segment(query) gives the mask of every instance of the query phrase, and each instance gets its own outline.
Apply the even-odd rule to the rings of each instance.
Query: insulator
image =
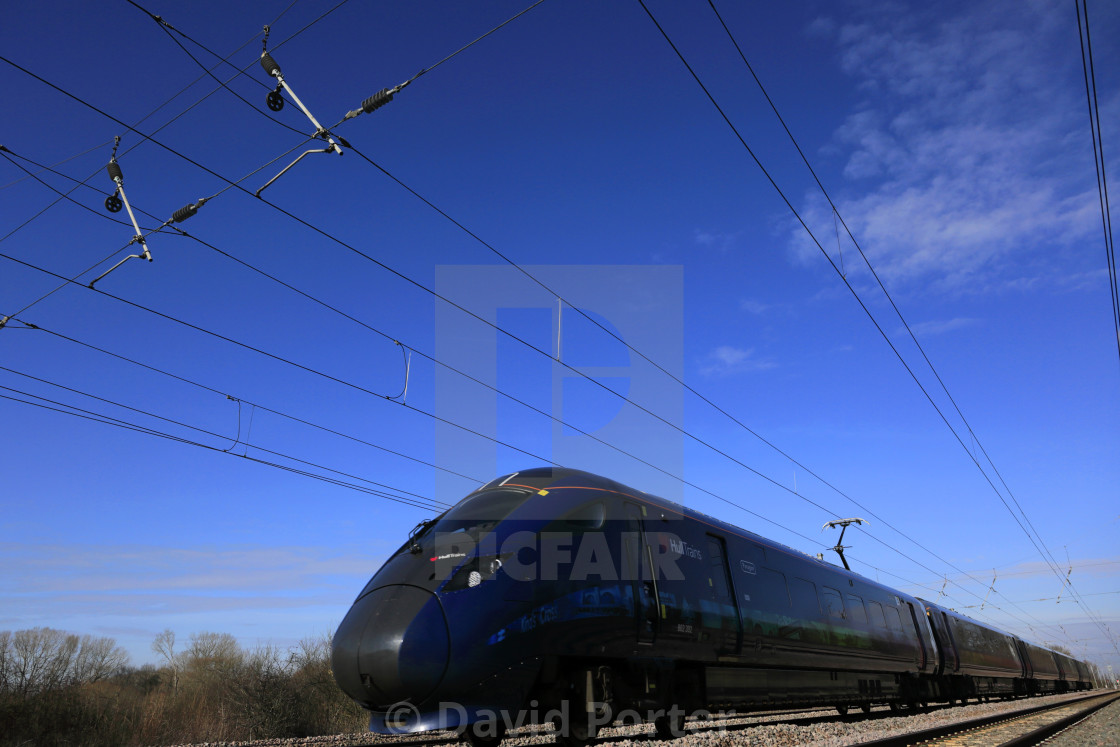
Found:
[[[273,111],[278,112],[282,110],[285,102],[281,94],[277,91],[271,91],[266,98],[266,102],[269,109]]]
[[[362,106],[362,110],[367,113],[370,113],[393,100],[393,94],[387,88],[380,91],[363,101]]]
[[[107,165],[107,171],[111,179],[118,184],[123,184],[123,174],[119,165],[115,160],[111,160]]]
[[[105,201],[105,206],[108,211],[112,213],[116,213],[123,209],[123,202],[120,197],[115,194],[108,196]]]
[[[173,212],[172,221],[180,224],[190,217],[194,216],[198,210],[197,206],[193,204],[189,204]]]
[[[264,51],[261,56],[261,64],[267,74],[272,77],[279,77],[281,73],[279,66],[268,52]]]

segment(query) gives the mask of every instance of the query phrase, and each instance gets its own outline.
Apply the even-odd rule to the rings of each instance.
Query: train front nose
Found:
[[[332,644],[332,669],[339,687],[356,701],[375,710],[383,710],[404,700],[419,703],[432,693],[441,681],[449,660],[449,636],[446,620],[439,601],[434,594],[414,586],[391,585],[376,589],[356,601],[338,628]]]

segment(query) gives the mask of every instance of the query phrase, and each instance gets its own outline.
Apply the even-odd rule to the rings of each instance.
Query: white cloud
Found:
[[[735,249],[741,232],[727,233],[694,229],[694,239],[695,243],[701,246],[714,249],[722,253]]]
[[[943,334],[977,324],[979,320],[961,317],[944,320],[932,320],[910,325],[911,329],[915,335],[920,339],[930,336]]]
[[[724,345],[718,347],[707,355],[700,369],[700,373],[705,376],[725,376],[748,372],[767,370],[777,366],[772,361],[759,359],[756,357],[753,349],[742,349]]]
[[[756,315],[760,315],[766,312],[770,307],[770,306],[756,299],[740,299],[740,309]]]
[[[901,12],[892,4],[869,7],[866,19],[838,25],[834,34],[842,66],[865,94],[864,102],[837,129],[828,151],[844,153],[847,200],[832,193],[849,227],[885,281],[931,284],[942,290],[977,290],[1027,274],[1082,272],[1087,268],[1067,266],[1073,249],[1100,228],[1083,90],[1079,55],[1070,40],[1068,9],[1048,3],[1000,3],[962,5],[960,17],[935,18],[944,5]],[[807,196],[802,215],[831,257],[839,261],[830,206],[817,194]],[[819,250],[796,224],[791,243],[796,259],[820,261]],[[1117,105],[1115,91],[1102,105],[1102,114]],[[858,256],[844,236],[844,259]],[[847,267],[860,273],[860,264],[848,260]],[[828,27],[815,23],[814,34]]]
[[[376,556],[350,548],[344,551],[313,547],[224,546],[220,547],[163,547],[151,545],[76,545],[52,546],[11,543],[0,547],[0,595],[53,594],[150,594],[174,596],[185,594],[203,594],[221,596],[234,592],[247,596],[300,593],[316,590],[339,579],[371,576],[383,560],[385,548]]]

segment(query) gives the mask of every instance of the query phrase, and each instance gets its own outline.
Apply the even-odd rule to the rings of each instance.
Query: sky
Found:
[[[0,631],[42,626],[114,638],[138,664],[157,661],[150,645],[159,631],[232,633],[246,648],[331,633],[366,581],[414,525],[498,475],[551,462],[602,474],[835,562],[830,519],[864,517],[844,538],[855,571],[1040,643],[1061,645],[1120,674],[1120,371],[1074,4],[1065,2],[916,3],[870,2],[727,3],[601,2],[546,0],[467,49],[461,48],[526,8],[528,2],[193,2],[112,0],[13,4],[1,29],[0,316],[13,316],[0,331]],[[1088,2],[1107,173],[1120,174],[1119,7]],[[194,217],[145,237],[153,261],[130,258],[88,289],[87,284],[138,248],[127,212],[106,212],[115,135],[125,195],[146,235],[184,206],[207,198]],[[275,83],[259,65],[268,23],[267,46],[299,100],[336,137],[344,153],[311,153],[253,196],[299,154],[323,145],[289,94],[279,113],[264,104]],[[385,106],[342,121],[373,93],[408,81]]]

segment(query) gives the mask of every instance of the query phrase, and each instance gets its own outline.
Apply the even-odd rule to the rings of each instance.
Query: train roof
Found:
[[[982,627],[1016,638],[1018,637],[956,611],[903,592],[825,560],[738,526],[659,496],[639,490],[609,478],[585,471],[563,467],[538,467],[501,476],[476,489],[467,498],[479,492],[509,485],[549,491],[567,488],[587,488],[613,492],[709,526],[723,533],[741,537],[800,560],[816,563],[832,572],[851,578],[900,598],[911,599]],[[1031,643],[1053,654],[1084,664],[1089,663],[1050,648]]]
[[[913,595],[905,594],[886,585],[833,563],[728,522],[654,494],[643,491],[603,476],[580,470],[562,467],[544,467],[524,470],[499,477],[480,487],[475,493],[508,485],[519,485],[540,490],[553,490],[579,487],[606,490],[630,497],[646,504],[710,526],[720,532],[748,539],[767,548],[800,560],[813,563],[896,596],[914,599]]]

